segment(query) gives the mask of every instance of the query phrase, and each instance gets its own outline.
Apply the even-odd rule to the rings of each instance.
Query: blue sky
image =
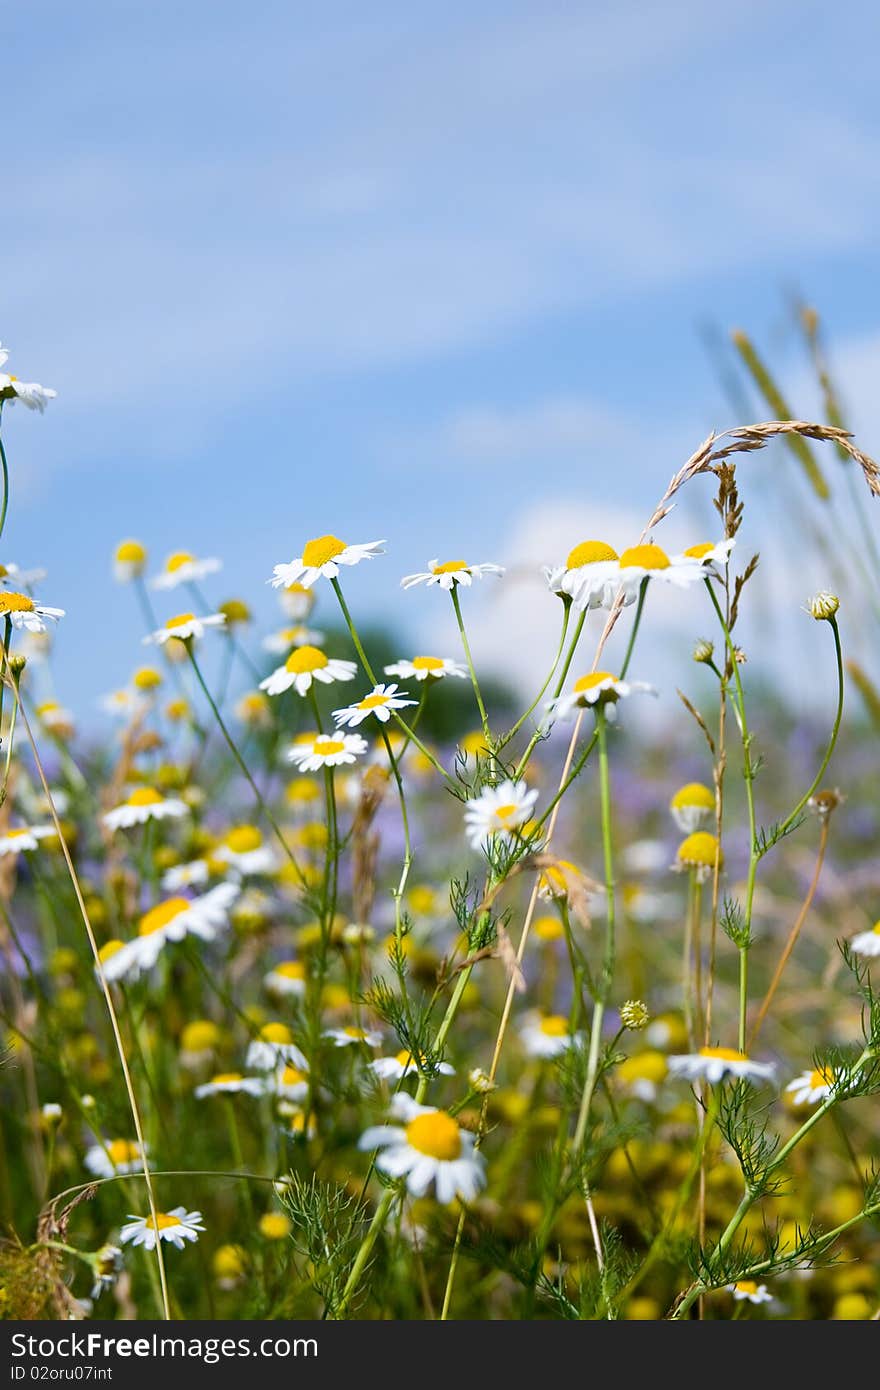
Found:
[[[111,551],[122,536],[140,536],[158,561],[179,547],[225,559],[212,597],[247,596],[267,624],[275,611],[265,577],[313,534],[389,540],[389,556],[357,571],[354,606],[387,601],[389,615],[410,628],[426,619],[395,582],[435,554],[511,560],[513,543],[568,551],[575,522],[647,515],[671,473],[710,429],[736,424],[699,337],[701,325],[744,326],[779,365],[802,412],[814,403],[785,298],[796,290],[820,306],[863,445],[880,452],[875,382],[880,354],[876,251],[880,229],[880,139],[875,66],[880,20],[876,7],[776,0],[723,7],[701,3],[358,4],[53,2],[33,0],[4,14],[4,271],[0,285],[0,338],[15,351],[11,370],[54,386],[60,395],[44,418],[9,410],[3,428],[14,476],[5,558],[50,569],[42,597],[69,610],[58,641],[59,695],[84,714],[142,658],[131,596],[111,584]],[[772,508],[780,497],[756,481],[756,495]]]

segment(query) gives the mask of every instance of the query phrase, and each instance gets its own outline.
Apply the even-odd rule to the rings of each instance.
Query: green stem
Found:
[[[487,748],[491,751],[492,747],[491,733],[487,715],[473,661],[467,637],[460,605],[457,585],[454,583],[450,593],[465,657],[480,717]]]
[[[0,537],[2,535],[5,525],[8,507],[9,489],[9,479],[7,458],[3,444],[2,433],[0,433],[0,470],[2,470],[2,502],[0,502]],[[2,423],[2,404],[0,404],[0,423]]]
[[[571,605],[566,603],[564,610],[563,621],[559,642],[552,665],[543,684],[535,698],[526,710],[507,733],[495,743],[495,748],[496,753],[501,751],[515,736],[526,721],[536,708],[546,691],[561,658],[570,617]]]

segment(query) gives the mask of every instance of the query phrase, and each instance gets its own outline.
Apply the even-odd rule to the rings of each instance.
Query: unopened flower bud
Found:
[[[468,1080],[471,1087],[475,1092],[482,1094],[487,1094],[496,1089],[496,1085],[482,1068],[474,1068],[469,1074]]]
[[[709,639],[701,639],[694,645],[693,656],[693,660],[698,663],[707,663],[711,661],[714,653],[714,645]]]
[[[27,658],[23,654],[15,653],[9,657],[9,664],[10,670],[14,678],[18,679],[25,668],[27,664]]]
[[[650,1019],[648,1008],[642,1000],[628,1000],[620,1007],[620,1020],[623,1027],[633,1031],[640,1031],[646,1027]]]
[[[840,601],[836,595],[827,591],[820,591],[809,600],[807,609],[813,618],[818,621],[831,619],[838,612]]]

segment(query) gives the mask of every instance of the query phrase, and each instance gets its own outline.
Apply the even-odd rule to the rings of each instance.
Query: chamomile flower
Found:
[[[189,809],[184,801],[176,798],[166,798],[153,788],[144,785],[132,792],[126,801],[104,814],[102,818],[104,825],[111,830],[125,829],[153,820],[178,819],[188,814]]]
[[[280,604],[286,616],[293,622],[299,622],[308,617],[315,603],[315,592],[297,581],[283,585],[279,596]]]
[[[369,1047],[378,1047],[382,1041],[382,1035],[380,1031],[351,1026],[342,1028],[325,1030],[323,1037],[332,1041],[336,1047],[346,1047],[360,1045],[365,1045]]]
[[[880,956],[880,920],[873,927],[854,936],[850,941],[850,949],[856,954],[869,957]]]
[[[201,1099],[221,1094],[246,1094],[257,1097],[262,1096],[266,1088],[262,1078],[245,1076],[237,1072],[217,1073],[208,1081],[196,1087],[194,1091],[195,1098]]]
[[[555,717],[564,718],[581,708],[602,706],[609,718],[614,718],[616,701],[635,692],[642,692],[656,695],[656,690],[646,682],[622,680],[605,671],[596,671],[585,674],[576,681],[571,692],[547,706]]]
[[[324,767],[330,767],[352,764],[367,751],[367,741],[360,735],[344,734],[338,729],[335,735],[316,734],[311,735],[308,742],[296,742],[287,751],[287,759],[302,771],[317,771]]]
[[[325,641],[325,634],[318,630],[311,629],[303,624],[296,624],[284,628],[269,635],[263,640],[262,645],[265,650],[275,654],[288,654],[293,649],[304,646],[319,646]]]
[[[126,688],[121,688],[101,697],[98,702],[100,708],[112,716],[126,719],[131,718],[140,707],[142,703],[134,692]]]
[[[103,963],[104,976],[111,982],[123,979],[138,979],[141,973],[153,968],[166,942],[179,942],[190,934],[208,942],[214,941],[219,929],[227,924],[229,910],[239,891],[235,885],[223,883],[197,898],[172,897],[160,903],[141,917],[137,937],[119,946]]]
[[[525,825],[532,815],[538,795],[537,789],[529,790],[525,781],[514,781],[507,779],[496,787],[488,788],[478,797],[466,804],[464,815],[466,834],[471,847],[480,848],[493,834],[510,832]]]
[[[402,1050],[393,1056],[377,1058],[368,1064],[370,1070],[379,1078],[383,1080],[398,1080],[406,1076],[419,1074],[419,1067],[416,1060],[408,1050]],[[447,1075],[455,1075],[455,1070],[448,1062],[440,1062],[435,1068],[438,1074]],[[426,1059],[421,1058],[423,1067]]]
[[[621,554],[616,586],[604,606],[609,607],[619,591],[625,604],[632,603],[636,599],[643,580],[654,580],[684,589],[704,580],[705,572],[701,562],[696,558],[672,560],[660,546],[649,543],[629,548]]]
[[[716,566],[724,567],[728,564],[730,555],[736,544],[735,538],[729,538],[716,542],[705,542],[691,546],[680,553],[670,557],[672,565],[685,565],[695,563],[701,567],[704,572],[701,577],[706,578],[706,572],[713,572]]]
[[[677,871],[694,871],[698,881],[703,882],[713,874],[717,857],[720,868],[723,868],[723,855],[720,850],[716,836],[707,831],[695,831],[687,836],[679,846],[673,868]]]
[[[619,557],[616,551],[604,541],[589,540],[580,543],[571,550],[564,565],[545,567],[543,571],[552,592],[569,597],[576,611],[586,611],[601,607],[609,607],[616,591],[616,579],[619,572]]]
[[[457,560],[440,563],[437,558],[429,561],[427,570],[409,575],[401,579],[401,587],[407,589],[423,583],[428,586],[437,585],[450,592],[456,586],[470,587],[475,579],[482,579],[485,575],[494,574],[500,576],[504,574],[504,568],[493,563],[471,564],[463,560]]]
[[[9,619],[13,628],[34,633],[42,633],[46,631],[46,618],[56,622],[65,615],[65,610],[36,603],[30,596],[10,590],[1,590],[0,595],[0,618]]]
[[[265,694],[259,691],[248,691],[238,699],[234,707],[236,718],[242,723],[252,729],[268,730],[272,728],[273,722],[273,716],[269,702]]]
[[[661,1052],[654,1049],[647,1049],[625,1058],[615,1070],[615,1079],[627,1092],[645,1103],[651,1104],[655,1101],[660,1086],[667,1076],[668,1070],[667,1057]]]
[[[293,687],[299,696],[305,696],[315,681],[324,684],[330,684],[336,681],[351,681],[357,673],[357,663],[346,660],[328,658],[319,648],[307,644],[297,648],[290,654],[285,662],[260,683],[260,688],[272,696],[278,695]]]
[[[120,1248],[111,1244],[106,1244],[99,1249],[92,1258],[92,1265],[95,1281],[90,1292],[90,1297],[93,1301],[98,1298],[100,1294],[113,1287],[123,1267],[123,1254]]]
[[[285,1024],[278,1022],[270,1022],[261,1028],[257,1037],[249,1045],[246,1056],[247,1067],[262,1071],[273,1071],[282,1063],[289,1063],[303,1071],[308,1071],[308,1064],[302,1052],[294,1043],[292,1034]]]
[[[5,401],[13,402],[18,400],[29,409],[43,412],[49,400],[54,399],[57,394],[53,389],[44,387],[38,383],[21,381],[15,376],[0,370],[0,406]],[[8,359],[8,350],[0,343],[0,369],[4,367]]]
[[[758,1081],[772,1079],[774,1071],[772,1064],[754,1062],[746,1054],[735,1049],[720,1047],[702,1047],[697,1053],[671,1055],[668,1059],[668,1066],[671,1075],[691,1080],[705,1079],[713,1085],[730,1078]]]
[[[830,1068],[824,1067],[805,1071],[791,1081],[784,1090],[792,1095],[792,1104],[796,1106],[812,1105],[827,1098],[838,1079]]]
[[[62,738],[71,738],[75,731],[74,717],[71,711],[61,706],[55,701],[46,701],[36,706],[35,713],[46,729]]]
[[[381,723],[388,723],[394,711],[416,704],[413,700],[404,697],[408,692],[398,691],[397,683],[385,684],[381,683],[376,685],[370,693],[355,704],[333,711],[333,717],[338,727],[356,727],[371,715],[375,716]]]
[[[121,583],[128,582],[142,575],[147,563],[148,553],[142,543],[133,539],[128,539],[123,541],[118,545],[114,555],[114,574],[117,581]]]
[[[306,971],[305,962],[298,960],[290,960],[277,963],[263,978],[263,985],[268,993],[283,997],[300,997],[305,994],[306,984]]]
[[[274,1092],[280,1099],[297,1104],[306,1099],[309,1089],[309,1079],[308,1070],[297,1066],[291,1063],[287,1063],[279,1067],[271,1082]]]
[[[728,1291],[732,1293],[735,1301],[747,1301],[753,1304],[772,1302],[773,1297],[768,1290],[766,1284],[760,1284],[752,1280],[741,1280],[726,1286]]]
[[[537,1011],[531,1011],[524,1020],[519,1031],[524,1050],[529,1057],[544,1059],[556,1058],[580,1041],[581,1034],[571,1034],[568,1019],[561,1015],[544,1015]]]
[[[698,830],[715,814],[715,794],[708,786],[694,781],[681,787],[673,796],[670,802],[670,810],[678,828],[687,836]],[[714,845],[712,862],[714,867]]]
[[[157,1212],[155,1222],[153,1216],[141,1217],[130,1214],[128,1223],[121,1228],[119,1240],[124,1244],[141,1245],[148,1251],[153,1251],[158,1239],[172,1244],[179,1249],[183,1249],[187,1241],[196,1242],[199,1233],[205,1231],[200,1210],[189,1212],[182,1206],[177,1206],[167,1213]]]
[[[7,586],[14,583],[17,589],[30,589],[47,577],[47,570],[40,568],[25,570],[13,562],[0,565],[0,584]]]
[[[239,825],[229,831],[221,845],[213,851],[212,857],[222,863],[226,863],[242,875],[255,875],[271,873],[277,866],[277,856],[264,844],[262,835],[258,828],[252,825]]]
[[[210,867],[207,860],[201,858],[182,864],[173,866],[166,870],[161,879],[161,886],[164,891],[174,893],[186,888],[202,887],[207,883],[210,873]]]
[[[352,566],[383,553],[384,540],[369,543],[347,544],[336,536],[328,534],[308,541],[304,547],[302,554],[288,563],[276,565],[273,570],[272,585],[277,588],[297,582],[305,588],[311,588],[320,577],[335,579],[339,574],[341,566]]]
[[[216,558],[198,559],[188,551],[180,551],[169,555],[161,572],[150,581],[151,588],[158,590],[171,590],[185,583],[198,581],[222,569],[222,562]]]
[[[38,842],[42,839],[56,834],[54,827],[49,825],[10,828],[0,836],[0,857],[11,855],[17,855],[23,851],[36,851],[39,846]]]
[[[202,639],[207,628],[224,627],[226,622],[225,614],[217,613],[197,618],[193,613],[187,612],[172,616],[164,626],[142,640],[147,643],[162,645],[174,639],[183,641]]]
[[[440,679],[446,676],[452,676],[465,679],[469,676],[466,667],[460,663],[448,658],[441,658],[433,656],[417,656],[410,660],[403,659],[384,668],[384,673],[406,679],[411,678],[421,682]]]
[[[85,1154],[84,1163],[87,1170],[95,1176],[107,1178],[117,1175],[124,1175],[143,1171],[143,1150],[138,1142],[125,1139],[113,1139],[90,1147]]]
[[[359,1141],[360,1150],[380,1150],[375,1161],[378,1168],[392,1178],[405,1177],[407,1190],[413,1196],[421,1198],[433,1184],[437,1201],[446,1206],[458,1197],[467,1202],[474,1198],[485,1182],[485,1159],[474,1147],[475,1136],[463,1129],[448,1112],[418,1104],[404,1093],[398,1093],[391,1104],[394,1116],[405,1121],[405,1126],[377,1126],[366,1129]]]

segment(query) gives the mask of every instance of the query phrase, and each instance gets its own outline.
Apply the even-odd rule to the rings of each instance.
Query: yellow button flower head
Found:
[[[130,539],[122,541],[117,547],[114,556],[114,574],[118,582],[127,582],[138,577],[143,573],[147,563],[148,555],[146,548],[137,540]]]
[[[301,555],[287,563],[274,566],[271,582],[273,587],[289,589],[296,582],[309,589],[322,577],[333,580],[338,577],[341,566],[352,566],[383,553],[384,540],[366,543],[348,544],[331,533],[308,541],[304,547]]]
[[[543,568],[549,589],[565,600],[570,600],[576,612],[611,606],[617,587],[616,581],[619,573],[619,557],[615,549],[602,540],[586,540],[573,547],[564,564]]]
[[[698,830],[715,813],[715,795],[709,787],[697,782],[691,782],[681,787],[673,796],[670,803],[670,810],[679,829],[686,834],[690,834]]]
[[[178,551],[168,556],[164,568],[161,573],[152,579],[151,588],[158,590],[171,590],[185,583],[194,583],[222,568],[222,562],[216,558],[199,559],[189,551]]]
[[[717,857],[719,867],[723,868],[723,855],[720,850],[716,837],[708,831],[697,831],[687,836],[678,847],[675,867],[680,870],[693,870],[696,874],[698,881],[705,881],[714,871]]]

